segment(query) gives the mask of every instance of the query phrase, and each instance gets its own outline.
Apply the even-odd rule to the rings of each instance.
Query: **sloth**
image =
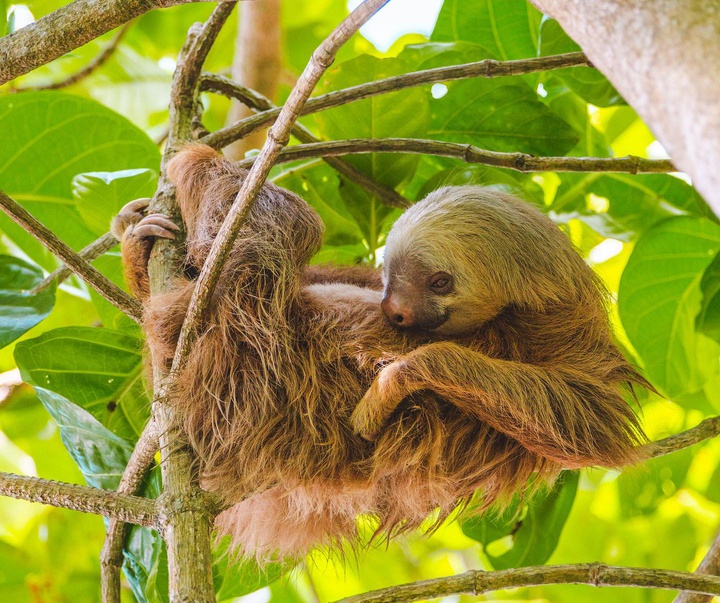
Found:
[[[389,537],[421,526],[432,529],[475,496],[473,507],[481,512],[553,482],[562,469],[595,466],[618,468],[641,460],[644,435],[629,403],[634,386],[652,388],[613,343],[602,285],[559,229],[539,211],[509,194],[473,185],[438,189],[401,215],[388,235],[383,273],[371,268],[307,265],[321,246],[323,227],[317,213],[297,195],[266,183],[237,237],[195,343],[171,390],[176,414],[195,453],[203,487],[219,495],[228,508],[215,519],[218,533],[231,535],[234,551],[264,561],[286,556],[299,557],[316,546],[357,545],[356,516],[367,513],[377,518],[378,533]],[[174,238],[178,226],[161,214],[144,215],[147,202],[133,201],[114,219],[113,230],[121,239],[129,288],[144,302],[144,327],[153,357],[170,361],[200,268],[247,172],[202,145],[189,145],[173,157],[168,166],[187,233],[185,271],[166,292],[150,295],[147,274],[148,255],[156,237]]]

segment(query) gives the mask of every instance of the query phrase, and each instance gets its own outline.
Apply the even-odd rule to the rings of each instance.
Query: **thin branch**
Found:
[[[576,52],[561,55],[509,61],[498,61],[490,59],[470,63],[424,70],[387,78],[328,93],[309,100],[302,110],[301,116],[384,93],[422,85],[477,77],[488,78],[524,74],[570,67],[591,65],[583,53]],[[274,122],[280,113],[280,109],[271,109],[240,121],[230,126],[207,135],[200,141],[215,148],[223,148],[232,142]],[[211,74],[203,74],[200,90],[217,92],[241,100],[241,92]]]
[[[513,588],[554,584],[584,584],[597,587],[606,586],[616,586],[652,588],[671,590],[687,590],[714,595],[720,595],[720,577],[700,575],[676,571],[608,566],[600,563],[518,568],[488,572],[476,570],[449,577],[421,581],[377,590],[342,599],[339,603],[405,603],[422,599],[431,599],[460,594],[481,595],[488,592]]]
[[[704,420],[696,426],[685,431],[645,445],[651,458],[665,455],[696,444],[704,440],[716,437],[720,434],[720,416],[715,416]]]
[[[696,574],[717,576],[720,572],[720,534],[718,534],[714,542],[696,570]],[[705,594],[701,594],[685,591],[681,591],[675,599],[673,603],[710,603],[712,597]]]
[[[96,514],[119,519],[125,522],[152,528],[157,528],[158,513],[155,501],[134,496],[125,495],[102,489],[7,473],[0,471],[0,495],[32,502],[36,502],[83,512]]]
[[[290,131],[318,80],[332,62],[337,51],[371,16],[386,4],[388,0],[365,0],[317,48],[282,109],[277,121],[270,130],[266,142],[242,185],[234,202],[214,241],[198,279],[179,338],[171,372],[176,372],[183,364],[196,333],[200,321],[206,309],[234,241],[252,206],[254,201],[282,147],[287,144]]]
[[[114,37],[99,54],[94,57],[88,64],[75,73],[68,76],[64,79],[58,81],[43,85],[30,86],[15,88],[13,92],[52,90],[59,89],[70,86],[80,81],[102,66],[112,55],[115,51],[121,40],[132,24],[129,22],[122,26]]]
[[[89,263],[118,244],[117,240],[112,233],[106,233],[78,252],[78,256]],[[59,284],[73,273],[71,269],[64,265],[51,273],[30,291],[31,294],[36,294],[48,288],[55,280]]]
[[[120,603],[121,597],[120,573],[123,563],[123,549],[126,530],[124,522],[113,518],[108,522],[105,541],[101,553],[101,573],[102,599],[103,603]],[[122,476],[118,489],[118,493],[132,495],[137,494],[158,450],[158,436],[155,422],[151,420],[146,426],[139,438]]]
[[[276,163],[284,163],[302,159],[353,154],[378,153],[400,153],[434,155],[459,159],[469,164],[481,164],[524,172],[558,171],[563,172],[626,172],[634,174],[645,173],[664,173],[677,171],[671,162],[665,159],[655,160],[631,156],[616,158],[571,157],[540,157],[523,153],[510,153],[490,151],[466,144],[422,139],[388,138],[386,139],[356,139],[322,142],[293,146],[282,150]],[[251,157],[236,164],[242,167],[250,167],[259,157]]]
[[[124,24],[132,19],[153,9],[191,3],[198,0],[75,0],[29,25],[0,39],[0,85],[5,83],[57,58]]]
[[[409,201],[397,193],[394,189],[383,186],[367,175],[341,159],[327,156],[324,161],[347,178],[377,197],[385,204],[392,207],[405,208],[409,206]],[[256,91],[235,83],[223,76],[212,76],[218,86],[226,85],[232,88],[237,94],[236,98],[250,108],[262,111],[277,107],[269,99]],[[312,132],[301,124],[296,123],[291,130],[291,134],[302,143],[313,143],[321,141],[311,133]]]
[[[76,274],[108,301],[127,315],[139,323],[142,316],[142,305],[136,300],[130,296],[93,267],[78,254],[16,202],[0,190],[0,205],[6,214],[59,258]]]

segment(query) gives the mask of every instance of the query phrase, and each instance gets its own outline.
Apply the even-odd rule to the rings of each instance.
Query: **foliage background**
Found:
[[[605,281],[617,302],[612,311],[619,340],[664,396],[642,400],[644,425],[653,440],[680,431],[720,412],[720,226],[703,201],[681,175],[523,174],[426,156],[363,155],[348,161],[412,200],[443,184],[471,182],[506,187],[542,209],[563,229]],[[623,472],[588,470],[567,476],[556,490],[529,504],[517,519],[451,522],[429,538],[414,536],[342,561],[321,551],[293,570],[278,566],[259,574],[251,563],[228,572],[222,559],[216,564],[219,601],[252,592],[253,601],[322,602],[384,586],[482,568],[514,567],[539,563],[591,562],[684,570],[694,569],[717,532],[720,521],[720,442],[712,441]],[[0,218],[0,469],[113,489],[148,414],[148,399],[142,379],[141,336],[137,328],[75,278],[35,296],[24,293],[58,265],[54,258],[4,216]],[[191,23],[207,18],[212,5],[188,5],[139,17],[104,67],[64,91],[17,91],[57,81],[83,66],[111,40],[112,33],[0,89],[0,186],[77,250],[107,231],[108,221],[125,202],[154,191],[174,61]],[[457,141],[495,150],[571,156],[663,156],[663,148],[602,75],[588,69],[578,68],[522,76],[462,81],[399,91],[300,119],[322,139],[399,136]],[[386,12],[441,9],[434,27],[396,39],[369,28],[349,42],[322,81],[318,93],[409,71],[490,58],[508,60],[577,50],[554,20],[545,19],[523,0],[408,2],[396,0],[375,18],[392,31],[397,17]],[[104,532],[101,518],[2,498],[0,502],[0,594],[7,601],[99,601],[99,553]],[[272,180],[303,195],[319,212],[327,225],[325,244],[318,261],[379,262],[384,236],[397,214],[317,160],[275,167]],[[285,3],[283,11],[284,79],[281,102],[315,47],[348,12],[344,0],[319,0]],[[128,548],[126,600],[164,601],[163,546],[151,532],[134,528]],[[619,592],[571,586],[549,586],[491,595],[487,598],[614,601]],[[11,31],[28,10],[37,18],[64,4],[55,0],[39,0],[15,7],[0,1],[0,31]],[[205,66],[221,73],[229,67],[235,30],[229,22]],[[229,101],[206,94],[205,125],[212,130],[222,126]],[[94,262],[106,275],[122,285],[118,248]],[[627,601],[668,601],[673,593],[627,589],[621,596]],[[158,478],[154,475],[147,487],[150,495],[157,494]],[[26,384],[17,386],[17,366]]]

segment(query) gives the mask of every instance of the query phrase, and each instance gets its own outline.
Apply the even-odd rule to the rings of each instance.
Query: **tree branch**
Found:
[[[154,358],[153,365],[154,396],[152,416],[157,425],[162,462],[161,467],[163,483],[163,535],[167,548],[169,584],[169,596],[171,603],[189,602],[210,603],[215,601],[212,573],[211,527],[215,509],[208,502],[207,496],[199,487],[196,465],[175,417],[169,391],[170,385],[164,361]],[[199,31],[192,27],[179,57],[171,91],[169,136],[161,167],[158,190],[150,205],[150,211],[178,215],[173,188],[166,175],[167,161],[179,145],[192,139],[194,121],[197,114],[198,78],[205,58],[234,5],[230,3],[218,5],[206,23]],[[149,267],[151,293],[156,294],[170,288],[183,260],[179,242],[156,241],[151,255]]]
[[[91,243],[78,252],[79,257],[88,262],[92,261],[118,244],[117,240],[112,233],[107,233]],[[55,280],[59,284],[74,272],[65,265],[63,265],[51,273],[30,291],[31,294],[36,294],[48,288]]]
[[[669,160],[654,160],[631,156],[618,158],[558,157],[539,157],[523,153],[508,153],[485,150],[472,145],[442,141],[418,139],[396,138],[386,139],[357,139],[321,142],[294,146],[282,150],[276,163],[283,163],[303,159],[351,154],[374,153],[403,153],[432,155],[455,158],[471,164],[482,164],[524,172],[549,171],[574,172],[598,172],[661,173],[677,171]],[[250,167],[259,158],[251,157],[236,164],[242,167]]]
[[[206,309],[234,241],[252,206],[254,201],[282,147],[287,144],[290,131],[318,80],[332,62],[339,47],[353,35],[372,15],[386,4],[388,0],[365,0],[336,28],[316,50],[281,111],[277,121],[268,133],[268,138],[244,182],[232,206],[215,239],[199,276],[180,335],[171,372],[177,371],[183,364],[196,333],[199,322]]]
[[[75,0],[33,23],[0,39],[0,85],[9,81],[57,58],[87,43],[105,33],[150,10],[195,2],[199,0]]]
[[[470,63],[424,70],[387,78],[328,93],[309,100],[299,114],[304,115],[384,93],[422,85],[477,77],[490,78],[513,75],[518,75],[570,67],[591,65],[583,53],[577,52],[546,57],[508,61],[498,61],[490,59]],[[215,148],[222,148],[242,137],[275,121],[280,113],[280,108],[268,110],[207,135],[200,141]],[[240,90],[212,74],[204,74],[201,83],[201,90],[220,93],[242,101]]]
[[[6,214],[59,258],[76,274],[108,301],[137,322],[141,321],[142,313],[142,305],[98,271],[16,202],[0,190],[0,205]]]
[[[121,597],[120,573],[123,563],[123,549],[126,530],[124,521],[114,518],[108,522],[105,541],[101,553],[101,575],[102,597],[103,603],[120,603]],[[158,436],[155,422],[150,420],[143,431],[135,447],[122,476],[118,489],[119,494],[133,495],[137,493],[153,461],[154,456],[158,449]]]
[[[131,26],[129,22],[122,26],[114,37],[99,54],[94,57],[88,64],[76,72],[59,81],[43,85],[30,86],[15,88],[12,92],[51,90],[60,89],[74,84],[83,79],[102,66],[113,54],[122,38]]]
[[[551,584],[585,584],[593,586],[630,586],[674,590],[688,590],[714,595],[720,595],[720,577],[700,575],[677,571],[607,566],[599,563],[585,564],[529,567],[487,572],[479,570],[470,571],[457,576],[427,580],[377,590],[342,599],[339,603],[403,603],[424,599],[432,599],[458,594],[468,594],[476,596],[496,590]]]
[[[717,576],[720,572],[720,534],[718,534],[714,542],[706,555],[696,570],[696,574]],[[705,594],[701,594],[685,591],[681,591],[674,600],[674,603],[710,603],[712,597]]]
[[[125,522],[152,528],[157,528],[158,515],[155,501],[96,488],[31,477],[0,472],[0,495],[28,501],[41,503],[63,508],[120,519]]]
[[[394,189],[383,186],[367,175],[341,159],[325,156],[324,161],[343,175],[377,197],[385,204],[392,207],[405,208],[409,206],[409,201],[397,193]],[[220,75],[213,75],[212,79],[219,86],[227,86],[232,88],[238,100],[250,108],[262,111],[276,108],[270,100],[256,91],[238,84]],[[290,133],[302,143],[310,143],[321,142],[312,132],[301,124],[295,123]]]
[[[720,434],[720,416],[716,416],[705,419],[695,427],[654,442],[651,442],[645,445],[650,457],[659,457],[696,444],[704,440],[716,437]]]

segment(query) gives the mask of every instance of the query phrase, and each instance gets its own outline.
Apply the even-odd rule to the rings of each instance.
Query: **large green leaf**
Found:
[[[572,218],[578,218],[606,237],[629,241],[661,221],[684,212],[699,216],[705,215],[706,204],[693,188],[681,179],[665,174],[640,175],[595,173],[591,174],[563,174],[553,203],[550,208],[560,219],[566,221]]]
[[[720,342],[720,255],[719,253],[705,271],[701,281],[701,288],[703,295],[701,312],[697,316],[696,326],[700,332]]]
[[[0,348],[4,347],[21,336],[49,315],[54,305],[55,299],[55,292],[54,287],[50,287],[37,294],[30,294],[29,291],[43,280],[42,270],[18,258],[0,255]]]
[[[109,229],[110,221],[126,203],[138,198],[152,196],[155,190],[157,181],[157,175],[154,171],[147,169],[137,169],[112,172],[92,172],[77,174],[72,181],[72,191],[77,204],[77,209],[89,228],[99,235],[106,233]]]
[[[124,118],[95,102],[57,92],[35,92],[0,97],[0,175],[0,188],[15,199],[69,245],[77,249],[91,242],[96,236],[79,214],[72,193],[71,181],[78,173],[144,168],[158,171],[160,154],[147,135]],[[35,261],[47,269],[55,268],[57,262],[39,243],[5,216],[0,215],[0,228]]]
[[[700,282],[706,269],[720,248],[720,226],[707,220],[689,217],[676,217],[663,222],[646,232],[638,241],[621,278],[618,303],[620,317],[629,339],[643,361],[646,370],[652,381],[670,397],[697,392],[719,370],[720,345],[696,331],[695,320],[701,308]]]
[[[564,526],[574,502],[579,480],[579,471],[564,471],[551,489],[537,493],[526,505],[525,515],[518,519],[524,503],[517,501],[501,514],[467,519],[461,522],[462,531],[468,536],[481,543],[493,567],[497,569],[504,569],[543,564],[549,559],[557,545]],[[496,556],[488,551],[488,545],[510,536],[513,545],[505,552]]]
[[[553,72],[556,76],[564,81],[570,89],[589,103],[603,107],[625,103],[622,98],[604,75],[595,69],[586,67],[574,67]],[[580,51],[581,49],[562,29],[556,19],[544,18],[540,26],[540,55],[545,56]]]
[[[482,45],[489,50],[499,59],[509,59],[530,58],[537,55],[538,41],[538,32],[542,14],[525,0],[484,0],[480,2],[472,0],[445,0],[431,37],[432,41],[467,41]]]
[[[358,101],[316,114],[316,120],[323,138],[334,139],[400,137],[421,138],[426,136],[429,110],[429,96],[426,90],[413,88]],[[408,70],[407,64],[397,59],[380,59],[363,55],[330,68],[322,79],[318,92],[326,92],[403,73]],[[368,154],[345,159],[386,186],[395,187],[412,177],[418,162],[418,156],[397,154]]]
[[[128,334],[107,329],[87,327],[69,327],[51,330],[37,338],[21,342],[16,346],[15,357],[24,381],[60,394],[91,413],[99,421],[117,435],[132,440],[136,439],[147,420],[149,405],[142,380],[142,346],[138,339]]]

